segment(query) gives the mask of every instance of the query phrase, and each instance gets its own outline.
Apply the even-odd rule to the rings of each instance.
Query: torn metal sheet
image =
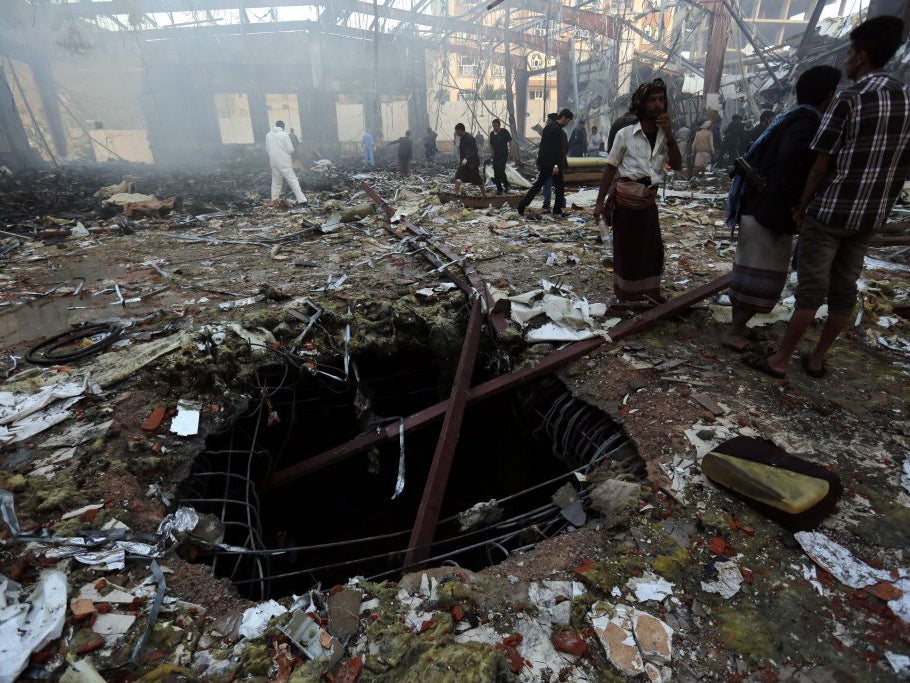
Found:
[[[82,424],[74,427],[63,434],[53,437],[39,444],[38,447],[43,449],[50,448],[57,448],[74,447],[93,440],[107,432],[113,423],[113,419],[105,422],[97,424]]]
[[[138,662],[141,652],[146,641],[153,630],[159,614],[161,606],[163,602],[166,589],[166,583],[164,575],[156,560],[153,559],[149,566],[156,584],[155,596],[149,612],[146,629],[141,637],[137,640],[132,652],[130,661],[134,663]]]
[[[392,496],[392,500],[395,500],[403,491],[405,487],[405,441],[404,418],[399,418],[399,446],[400,452],[398,470],[396,481],[395,489]]]
[[[864,562],[855,558],[851,551],[831,539],[823,533],[815,531],[800,531],[794,535],[799,544],[812,560],[844,584],[853,588],[862,588],[870,586],[882,581],[892,581],[889,572],[873,568]]]
[[[15,443],[32,437],[59,423],[69,419],[72,415],[70,408],[82,399],[81,395],[55,403],[47,408],[21,419],[9,426],[0,425],[0,444]]]
[[[47,386],[41,388],[33,394],[25,394],[6,391],[0,392],[0,425],[5,425],[17,422],[43,409],[58,400],[81,396],[86,388],[86,381],[66,381]]]
[[[0,601],[3,607],[0,622],[0,683],[13,683],[28,664],[30,655],[61,636],[65,620],[67,603],[67,581],[65,573],[58,570],[50,570],[42,573],[29,596],[28,602],[20,602],[20,597],[9,590],[11,582],[5,577],[0,576]]]

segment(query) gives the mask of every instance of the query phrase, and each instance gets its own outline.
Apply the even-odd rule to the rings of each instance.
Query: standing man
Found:
[[[711,164],[715,150],[714,137],[711,130],[712,122],[708,119],[702,123],[701,128],[695,135],[692,146],[694,155],[693,166],[694,173],[700,173],[706,170],[708,165]]]
[[[792,217],[814,159],[810,146],[821,122],[821,114],[831,102],[841,77],[840,69],[829,66],[816,66],[804,72],[796,83],[797,105],[777,118],[774,122],[747,151],[744,158],[756,175],[752,178],[735,176],[728,200],[728,227],[740,226],[733,267],[733,279],[730,289],[733,310],[732,323],[720,340],[723,345],[741,353],[750,346],[747,324],[756,313],[769,313],[778,302],[788,274],[794,233],[798,230]],[[765,187],[756,187],[756,181]]]
[[[413,142],[410,136],[412,132],[408,129],[403,137],[389,144],[398,144],[398,160],[399,170],[402,176],[407,177],[410,175],[410,167],[413,156]]]
[[[374,153],[374,142],[372,134],[369,131],[365,131],[362,138],[362,142],[364,153],[365,164],[371,167],[375,166]]]
[[[509,148],[512,138],[508,130],[503,127],[500,120],[497,118],[492,121],[493,128],[489,138],[489,142],[492,153],[494,177],[498,195],[502,195],[504,189],[507,194],[510,188],[505,169],[509,154]]]
[[[728,126],[724,134],[723,145],[720,157],[726,158],[729,163],[731,163],[742,154],[745,137],[747,132],[743,124],[741,115],[733,114],[731,123]]]
[[[598,131],[598,126],[592,126],[591,130],[591,134],[588,141],[588,157],[595,157],[599,155],[599,151],[601,151],[603,144],[603,140],[602,136]]]
[[[678,128],[675,135],[679,145],[681,158],[684,166],[686,165],[689,147],[689,140],[692,132],[688,125],[684,122],[682,127]]]
[[[484,148],[484,136],[481,132],[477,132],[474,137],[477,149],[478,156],[483,152]]]
[[[437,152],[437,134],[432,129],[428,127],[424,141],[424,147],[427,160],[433,160]]]
[[[663,175],[664,164],[668,162],[673,169],[681,170],[680,149],[673,135],[672,123],[668,114],[666,87],[662,79],[656,79],[650,83],[640,85],[633,100],[637,105],[638,122],[619,131],[607,161],[594,213],[595,219],[605,218],[604,200],[616,181],[616,187],[612,190],[613,204],[611,220],[607,220],[613,227],[613,250],[614,292],[618,299],[662,301],[660,283],[664,259],[663,245],[656,202],[657,186]]]
[[[817,153],[794,217],[799,228],[798,277],[795,308],[778,351],[770,356],[750,355],[743,359],[748,365],[777,378],[785,377],[791,357],[822,303],[828,302],[828,317],[814,350],[800,358],[804,372],[819,379],[827,372],[826,353],[849,321],[856,300],[857,284],[872,233],[884,224],[910,172],[910,89],[882,69],[902,43],[903,21],[894,16],[879,16],[863,22],[850,33],[850,46],[844,64],[847,77],[855,83],[838,95],[827,110],[810,148]]]
[[[578,125],[573,130],[569,139],[569,156],[576,157],[583,157],[586,155],[588,146],[587,133],[584,120],[580,120]]]
[[[455,175],[455,195],[460,193],[462,181],[479,186],[482,195],[486,196],[484,185],[485,181],[480,174],[480,164],[478,150],[475,138],[467,133],[463,122],[455,125],[455,134],[459,143],[458,147],[460,163]]]
[[[279,199],[285,181],[295,194],[296,202],[300,204],[307,204],[307,199],[301,189],[293,167],[294,146],[290,137],[284,130],[284,121],[275,121],[275,126],[266,136],[265,142],[270,164],[272,180],[271,185],[271,200],[275,201]]]
[[[542,132],[537,159],[538,177],[526,194],[516,207],[519,214],[523,215],[526,208],[540,190],[548,178],[552,178],[555,191],[554,215],[562,215],[564,203],[564,171],[567,166],[564,143],[565,139],[563,129],[575,115],[567,108],[558,113],[555,121],[548,121]]]

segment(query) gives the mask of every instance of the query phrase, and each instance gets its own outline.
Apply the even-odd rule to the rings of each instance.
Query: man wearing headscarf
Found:
[[[657,302],[662,300],[660,285],[664,259],[663,246],[656,203],[657,187],[663,175],[665,163],[680,171],[682,162],[679,147],[674,137],[672,123],[667,112],[667,93],[665,83],[660,79],[639,86],[632,100],[639,121],[620,130],[617,134],[606,165],[594,213],[595,219],[607,218],[613,227],[613,252],[614,292],[619,300],[649,300]],[[605,199],[609,192],[612,199],[609,216],[605,215]]]

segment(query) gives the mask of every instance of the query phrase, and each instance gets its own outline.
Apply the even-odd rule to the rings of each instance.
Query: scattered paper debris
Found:
[[[713,581],[701,581],[701,589],[709,593],[718,594],[725,599],[730,599],[734,594],[738,593],[743,582],[743,578],[737,563],[730,561],[723,562],[715,562],[713,566],[718,577]]]

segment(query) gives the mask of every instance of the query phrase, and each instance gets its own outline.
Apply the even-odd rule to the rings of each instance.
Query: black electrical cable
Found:
[[[123,328],[119,325],[108,323],[100,323],[85,326],[81,328],[56,335],[46,339],[30,349],[26,354],[25,359],[32,364],[45,366],[63,364],[87,358],[97,354],[111,346],[123,334]],[[54,351],[84,339],[88,339],[100,334],[104,335],[100,340],[76,351],[63,352],[54,354]]]

